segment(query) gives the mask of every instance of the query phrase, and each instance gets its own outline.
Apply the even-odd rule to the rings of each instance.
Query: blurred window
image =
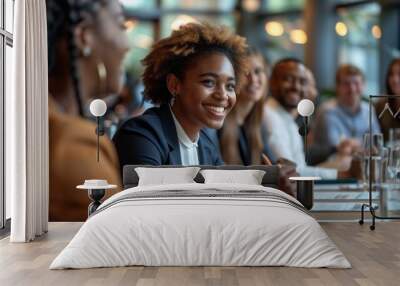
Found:
[[[236,0],[226,0],[222,1],[208,0],[201,0],[203,1],[195,0],[163,0],[162,3],[162,8],[166,8],[179,9],[204,10],[206,9],[222,11],[232,11],[236,4]]]
[[[304,47],[308,40],[307,34],[305,32],[305,25],[303,17],[303,12],[305,1],[303,0],[269,0],[265,1],[261,1],[262,4],[259,10],[260,19],[259,24],[260,25],[259,29],[262,35],[259,42],[260,44],[259,48],[263,51],[270,62],[273,63],[285,57],[294,57],[303,60],[304,58]]]
[[[274,17],[270,17],[263,21],[265,39],[263,48],[269,61],[273,63],[285,57],[294,57],[303,60],[304,58],[304,46],[308,40],[304,27],[304,22],[301,14],[299,15],[293,15]]]
[[[338,64],[351,63],[358,67],[365,73],[366,83],[365,95],[379,93],[379,49],[378,51],[379,42],[382,32],[379,24],[380,6],[376,3],[369,3],[347,8],[341,8],[337,10],[338,18],[335,28],[338,39]]]
[[[126,23],[127,28],[126,31],[129,41],[131,48],[129,52],[128,52],[124,61],[124,66],[126,71],[133,75],[137,75],[137,77],[142,73],[143,69],[140,61],[147,55],[154,40],[154,30],[153,23],[147,21],[127,20]]]
[[[191,22],[205,22],[227,26],[235,30],[235,25],[236,23],[233,14],[210,15],[202,14],[191,15],[185,14],[166,14],[162,16],[161,25],[161,37],[166,37],[171,34],[172,31],[179,28],[182,25]]]
[[[162,13],[161,24],[161,37],[167,37],[173,30],[177,29],[182,25],[191,22],[206,22],[223,25],[230,27],[234,30],[235,28],[235,20],[233,12],[237,1],[233,0],[218,1],[210,0],[196,1],[198,0],[162,0],[162,7],[167,13]]]
[[[5,30],[10,33],[13,33],[13,24],[14,16],[13,18],[14,12],[14,0],[5,0],[5,12]]]
[[[268,1],[264,1],[264,3],[262,7],[263,10],[270,12],[281,12],[289,10],[298,9],[303,9],[305,0],[266,0]]]
[[[148,53],[153,42],[159,38],[165,37],[171,34],[172,30],[179,28],[180,25],[190,22],[209,22],[228,26],[235,30],[236,21],[235,23],[234,9],[238,0],[227,0],[223,1],[207,0],[202,1],[188,0],[163,0],[159,1],[153,0],[119,0],[126,12],[127,18],[125,24],[126,28],[126,32],[130,41],[131,49],[127,54],[124,63],[125,70],[136,77],[134,78],[139,78],[143,70],[141,61]]]
[[[152,10],[158,7],[157,6],[156,0],[120,0],[120,2],[124,7],[125,9],[132,10]]]
[[[12,50],[13,42],[13,32],[14,10],[14,0],[0,0],[0,119],[1,117],[0,124],[0,229],[4,228],[6,220],[11,217],[10,204],[11,193],[6,192],[5,185],[5,163],[4,161],[5,147],[4,141],[5,137],[4,133],[5,129],[5,100],[11,96],[11,80],[13,64]]]

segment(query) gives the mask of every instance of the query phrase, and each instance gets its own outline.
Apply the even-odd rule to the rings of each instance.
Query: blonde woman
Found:
[[[248,165],[266,163],[273,158],[266,145],[266,134],[265,129],[262,123],[263,115],[264,103],[268,88],[268,80],[269,68],[261,53],[253,48],[249,48],[247,56],[247,60],[249,64],[249,71],[246,82],[237,97],[237,101],[235,106],[226,119],[223,127],[219,132],[220,146],[223,159],[226,164],[239,164]],[[263,156],[265,152],[267,156]]]

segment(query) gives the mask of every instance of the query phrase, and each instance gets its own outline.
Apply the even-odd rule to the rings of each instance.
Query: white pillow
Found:
[[[173,184],[195,183],[194,179],[201,168],[197,167],[193,167],[171,168],[154,168],[138,167],[134,169],[137,173],[139,178],[138,186],[158,185]]]
[[[266,172],[262,170],[223,170],[207,169],[205,170],[201,170],[200,172],[204,178],[206,183],[229,183],[244,184],[257,185],[261,185],[263,177]]]

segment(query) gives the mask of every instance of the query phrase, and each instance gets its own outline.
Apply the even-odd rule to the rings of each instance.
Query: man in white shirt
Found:
[[[307,166],[305,160],[303,140],[298,131],[298,126],[295,121],[297,106],[300,100],[304,98],[306,85],[306,72],[305,67],[300,60],[288,58],[290,59],[284,59],[275,64],[270,79],[270,89],[272,97],[268,98],[265,108],[264,115],[264,121],[266,125],[268,133],[268,143],[272,152],[276,158],[285,158],[294,162],[297,164],[297,172],[303,176],[319,176],[325,179],[335,179],[339,177],[346,177],[348,173],[338,171],[334,169],[323,168]]]

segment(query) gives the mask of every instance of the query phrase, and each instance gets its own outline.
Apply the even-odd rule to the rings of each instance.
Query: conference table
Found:
[[[324,181],[316,182],[314,189],[314,205],[311,211],[314,216],[321,221],[330,220],[334,221],[341,220],[358,220],[360,217],[361,204],[368,204],[369,198],[368,186],[360,182],[353,180],[333,180],[331,181]],[[372,201],[374,205],[378,206],[377,214],[381,216],[387,216],[400,215],[400,185],[394,185],[384,184],[376,188],[372,193]]]

